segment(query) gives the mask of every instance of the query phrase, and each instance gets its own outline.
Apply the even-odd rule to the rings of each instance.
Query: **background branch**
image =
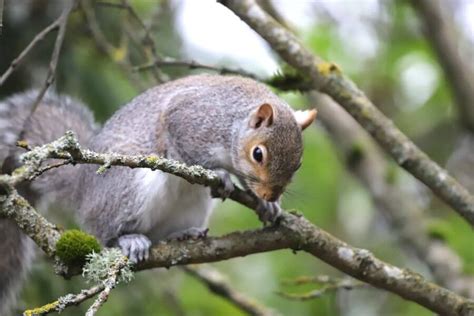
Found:
[[[445,74],[447,82],[450,86],[460,113],[459,117],[461,121],[467,129],[474,133],[474,70],[472,60],[468,60],[461,54],[457,43],[460,35],[456,30],[456,26],[452,18],[453,14],[449,9],[449,3],[437,0],[411,0],[410,2],[423,23],[422,28],[425,35],[437,56]]]
[[[183,266],[183,270],[206,285],[209,289],[211,291],[217,295],[222,297],[244,312],[249,315],[262,316],[279,315],[274,311],[260,304],[255,300],[250,298],[234,289],[221,273],[217,270],[208,265],[204,266]]]

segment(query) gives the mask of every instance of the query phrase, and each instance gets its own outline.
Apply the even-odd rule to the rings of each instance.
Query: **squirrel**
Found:
[[[99,152],[114,152],[124,154],[153,154],[214,170],[223,183],[222,189],[212,193],[208,187],[191,184],[179,177],[156,170],[113,167],[101,176],[96,174],[96,166],[83,164],[50,170],[21,190],[34,205],[47,205],[41,201],[54,201],[74,210],[83,228],[97,237],[105,247],[119,247],[133,263],[148,259],[150,246],[157,241],[206,237],[207,222],[214,204],[213,197],[227,198],[234,188],[231,175],[235,176],[242,186],[260,199],[259,216],[265,222],[274,222],[280,213],[279,199],[301,164],[303,150],[302,133],[315,119],[317,110],[295,111],[262,83],[245,77],[202,74],[189,76],[154,87],[142,93],[116,112],[100,129],[94,121],[93,116],[86,106],[70,97],[47,94],[34,112],[30,114],[36,95],[35,91],[15,95],[0,103],[0,163],[3,173],[12,171],[19,163],[20,149],[15,147],[16,140],[21,133],[31,147],[56,140],[68,130],[75,131],[83,147]],[[20,282],[18,276],[24,275],[33,249],[14,223],[0,218],[0,248],[3,254],[0,258],[0,306],[7,306]]]

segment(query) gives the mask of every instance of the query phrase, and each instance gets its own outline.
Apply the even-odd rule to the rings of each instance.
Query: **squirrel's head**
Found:
[[[316,117],[316,110],[302,111],[294,111],[286,106],[275,106],[269,103],[259,105],[249,116],[247,122],[248,126],[239,141],[238,160],[234,162],[238,167],[240,175],[251,190],[259,197],[268,201],[276,201],[281,195],[297,170],[301,165],[303,149],[302,138],[302,131],[312,123]]]

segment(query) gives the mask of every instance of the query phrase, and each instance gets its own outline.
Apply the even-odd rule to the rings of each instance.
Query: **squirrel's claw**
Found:
[[[235,187],[231,179],[230,173],[222,169],[218,169],[214,171],[217,174],[221,181],[223,185],[215,189],[211,189],[211,196],[214,198],[222,198],[223,201],[230,196],[230,195],[234,190]]]
[[[260,220],[265,224],[267,223],[274,224],[278,219],[282,211],[281,207],[279,202],[270,202],[260,199],[259,204],[256,210]]]
[[[145,235],[139,234],[127,234],[129,235],[124,235],[118,238],[118,244],[123,254],[129,258],[130,262],[137,263],[148,259],[149,255],[149,250],[152,244],[150,240]]]
[[[170,234],[167,238],[168,241],[175,240],[181,241],[188,240],[193,239],[191,240],[196,240],[204,238],[206,238],[209,230],[209,228],[204,228],[192,227],[183,231],[177,232]]]

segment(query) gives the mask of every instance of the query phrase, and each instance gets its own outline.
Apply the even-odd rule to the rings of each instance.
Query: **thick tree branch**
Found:
[[[396,184],[390,178],[393,166],[389,164],[385,157],[367,133],[341,108],[328,97],[322,94],[314,92],[311,96],[311,104],[318,104],[318,113],[319,117],[327,129],[336,147],[340,150],[348,168],[366,187],[378,209],[384,216],[393,231],[399,238],[402,245],[410,250],[417,256],[419,260],[427,264],[436,282],[459,293],[474,298],[474,278],[462,273],[461,258],[443,242],[431,239],[427,233],[425,225],[426,221],[415,199],[405,192]]]
[[[408,270],[399,268],[379,260],[367,250],[354,248],[317,227],[299,215],[283,212],[277,225],[258,230],[232,233],[222,237],[211,237],[196,241],[180,242],[173,242],[155,245],[151,250],[150,259],[136,268],[145,269],[194,263],[213,262],[250,254],[281,249],[303,250],[317,257],[341,271],[369,284],[387,290],[419,304],[437,313],[449,315],[474,315],[474,302],[427,281],[421,276]],[[108,166],[116,165],[157,169],[182,177],[191,182],[216,187],[222,185],[214,172],[197,166],[187,167],[183,164],[154,156],[129,156],[114,154],[101,154],[81,149],[72,132],[68,134],[56,142],[36,148],[24,155],[23,160],[31,165],[30,169],[26,168],[24,172],[28,172],[36,164],[39,168],[42,161],[48,158],[73,159],[77,162],[104,164]],[[20,226],[28,235],[37,236],[30,226],[39,226],[27,222],[27,225],[21,225],[21,221],[32,217],[36,219],[39,215],[24,201],[17,205],[1,203],[0,213],[20,221]],[[246,192],[236,189],[230,198],[253,209],[258,206],[258,199]],[[57,237],[50,239],[47,235],[42,242],[48,244],[47,250],[54,247],[58,234],[54,227],[50,227],[52,235]],[[41,223],[46,227],[53,226],[48,223]],[[25,214],[18,219],[15,214]],[[12,182],[3,180],[4,185]],[[16,176],[17,181],[23,177]]]
[[[462,54],[460,54],[458,44],[459,35],[456,31],[456,26],[452,18],[452,14],[442,9],[447,9],[448,3],[437,0],[410,0],[411,4],[421,19],[423,23],[422,27],[425,35],[431,45],[439,60],[452,91],[460,112],[459,116],[464,126],[474,133],[474,70],[472,60],[466,60]]]
[[[221,0],[220,2],[229,8],[265,39],[283,59],[310,79],[315,89],[329,95],[349,112],[400,165],[432,189],[435,194],[447,203],[474,227],[474,197],[461,185],[441,167],[433,161],[410,140],[386,117],[375,106],[355,84],[343,75],[341,71],[336,65],[326,62],[314,55],[300,43],[296,37],[280,25],[259,7],[254,0]]]

